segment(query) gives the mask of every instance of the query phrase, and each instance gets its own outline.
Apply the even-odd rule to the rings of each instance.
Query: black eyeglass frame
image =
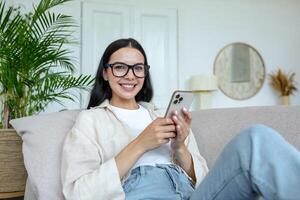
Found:
[[[120,78],[125,77],[128,73],[130,69],[131,69],[135,77],[140,78],[145,78],[147,75],[149,71],[150,67],[150,65],[147,65],[142,63],[138,63],[133,65],[129,65],[125,63],[119,62],[115,62],[117,63],[108,63],[104,65],[104,68],[107,69],[109,67],[111,67],[112,71],[112,74],[116,77]],[[127,72],[122,76],[116,76],[114,73],[113,66],[117,64],[121,64],[124,65],[128,67]],[[144,76],[142,77],[136,75],[134,69],[135,66],[139,66],[137,65],[143,65],[144,67]]]

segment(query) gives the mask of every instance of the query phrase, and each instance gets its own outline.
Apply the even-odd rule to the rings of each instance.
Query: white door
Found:
[[[166,108],[169,100],[173,91],[178,88],[178,76],[177,71],[178,69],[177,62],[177,12],[173,9],[161,9],[137,8],[135,12],[134,23],[135,21],[134,35],[143,45],[147,54],[149,63],[151,67],[150,71],[152,79],[152,83],[154,88],[154,96],[153,100],[156,106],[162,109]]]
[[[81,71],[85,74],[95,74],[102,54],[104,50],[110,42],[120,38],[125,38],[132,37],[138,40],[145,49],[148,59],[148,64],[151,66],[150,71],[152,77],[152,81],[154,89],[154,103],[160,108],[165,109],[167,104],[173,90],[178,87],[177,64],[177,12],[173,9],[155,9],[136,7],[129,5],[108,4],[99,2],[82,2],[82,58]],[[86,93],[83,97],[82,107],[86,107],[88,102],[88,96]]]

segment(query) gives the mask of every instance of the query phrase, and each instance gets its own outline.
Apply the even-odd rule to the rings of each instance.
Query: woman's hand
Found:
[[[173,113],[171,118],[175,124],[176,128],[176,133],[177,133],[176,137],[172,140],[171,145],[173,152],[173,162],[179,165],[188,175],[190,177],[195,181],[196,181],[196,179],[193,162],[192,157],[187,147],[184,143],[185,140],[189,134],[190,130],[190,127],[192,119],[192,114],[186,108],[182,108],[182,115],[180,115],[176,112]]]
[[[176,129],[176,136],[172,141],[171,145],[172,149],[176,151],[177,150],[183,147],[184,147],[184,142],[189,133],[192,119],[192,114],[185,108],[183,108],[182,111],[183,115],[179,115],[176,110],[174,113],[173,111],[172,118],[173,122],[175,123]]]
[[[171,119],[167,118],[162,118],[160,117],[156,119],[150,124],[144,130],[137,138],[137,142],[142,148],[145,152],[150,150],[153,149],[157,148],[166,143],[169,142],[170,138],[175,138],[176,134],[176,131],[174,123]]]

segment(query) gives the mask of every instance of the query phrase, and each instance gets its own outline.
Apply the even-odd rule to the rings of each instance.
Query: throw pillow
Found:
[[[23,152],[25,167],[28,173],[28,178],[27,183],[31,184],[26,186],[25,199],[54,200],[63,200],[62,187],[60,173],[62,148],[66,134],[70,131],[80,110],[69,110],[71,111],[66,111],[54,113],[44,114],[16,119],[10,121],[10,122],[17,132],[22,138],[23,142]],[[28,188],[33,191],[28,192]],[[31,197],[26,197],[30,193]]]

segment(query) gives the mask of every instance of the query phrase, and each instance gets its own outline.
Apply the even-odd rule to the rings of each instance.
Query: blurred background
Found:
[[[190,82],[192,75],[202,75],[210,77],[214,74],[214,64],[217,56],[221,49],[229,44],[237,42],[248,44],[254,48],[261,57],[265,71],[263,83],[255,95],[243,100],[237,100],[225,94],[218,88],[212,92],[212,96],[209,108],[272,105],[281,104],[279,96],[270,86],[268,74],[280,68],[286,72],[295,72],[295,80],[300,84],[300,1],[296,0],[229,0],[225,1],[217,0],[128,0],[75,0],[55,9],[60,12],[72,15],[79,25],[74,34],[79,41],[78,45],[68,47],[74,51],[73,56],[77,59],[78,73],[95,74],[101,56],[106,46],[113,40],[124,37],[132,37],[138,40],[145,47],[151,69],[150,70],[155,92],[154,102],[161,108],[166,107],[173,90],[178,89],[191,90]],[[7,0],[7,4],[20,5],[24,10],[32,9],[32,3],[39,1],[25,0]],[[70,102],[66,103],[68,109],[83,107],[87,105],[88,94],[83,93],[81,99],[74,103]],[[296,93],[290,97],[290,105],[300,105],[300,94]],[[58,105],[53,104],[48,107],[46,112],[56,111],[62,108]]]

